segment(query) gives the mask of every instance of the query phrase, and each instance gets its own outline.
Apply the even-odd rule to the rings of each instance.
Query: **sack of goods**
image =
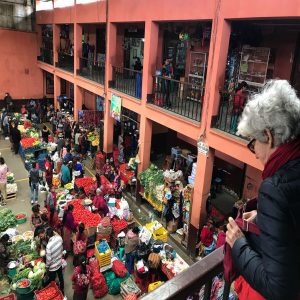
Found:
[[[112,270],[117,276],[122,278],[126,276],[127,270],[124,265],[120,260],[115,260],[114,262],[113,260],[112,266]]]

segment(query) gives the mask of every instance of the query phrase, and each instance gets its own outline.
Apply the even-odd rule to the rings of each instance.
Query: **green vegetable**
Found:
[[[32,269],[31,268],[27,268],[23,270],[18,272],[14,277],[13,279],[13,283],[17,282],[19,280],[24,278],[28,278],[28,276],[31,270],[32,272]]]
[[[9,228],[15,227],[16,223],[16,220],[14,215],[11,210],[12,209],[5,208],[0,210],[0,230],[1,232],[4,231]]]

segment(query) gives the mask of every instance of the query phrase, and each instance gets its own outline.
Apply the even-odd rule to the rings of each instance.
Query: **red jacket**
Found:
[[[210,229],[206,226],[204,226],[201,232],[201,241],[203,245],[207,247],[211,245],[213,241],[213,235]]]

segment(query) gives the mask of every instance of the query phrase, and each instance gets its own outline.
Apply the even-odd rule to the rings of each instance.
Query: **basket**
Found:
[[[162,281],[159,281],[149,284],[148,289],[148,293],[154,290],[160,286],[165,282]]]
[[[145,226],[152,234],[154,240],[160,240],[164,242],[167,242],[168,236],[168,232],[164,227],[160,227],[160,228],[154,231],[153,232],[150,228],[153,226],[153,222],[145,225]]]
[[[105,266],[110,265],[111,261],[111,250],[109,246],[108,245],[108,249],[107,253],[101,254],[99,252],[97,247],[99,243],[99,241],[96,241],[95,244],[95,255],[98,261],[100,267],[101,267]]]
[[[14,294],[7,294],[9,295],[1,296],[0,295],[0,300],[16,300],[16,295]]]
[[[17,219],[16,217],[16,223],[19,224],[25,223],[27,219],[27,214],[25,212],[21,212],[17,214],[24,214],[25,216],[25,217],[21,219]]]
[[[31,280],[26,278],[21,278],[23,279],[18,280],[16,284],[17,284],[17,286],[16,290],[18,294],[23,295],[21,294],[26,294],[30,292],[32,288],[31,285]],[[22,281],[23,280],[27,280],[29,283],[29,285],[24,288],[19,287],[18,285],[20,281]]]
[[[41,298],[41,294],[43,294],[48,288],[48,290],[51,289],[53,290],[53,294],[52,292],[48,297],[49,300],[53,299],[58,300],[63,300],[64,298],[63,294],[61,292],[54,281],[52,281],[48,286],[40,290],[38,290],[34,291],[34,292],[36,299],[37,300],[43,299]]]

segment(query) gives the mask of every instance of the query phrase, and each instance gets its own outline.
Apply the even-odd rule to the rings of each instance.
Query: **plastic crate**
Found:
[[[8,295],[0,296],[0,300],[16,300],[16,295],[14,294],[6,294]]]
[[[168,236],[168,232],[163,226],[156,230],[155,231],[151,230],[151,226],[152,227],[154,222],[144,225],[152,234],[154,240],[160,240],[164,242],[167,242]]]
[[[36,300],[40,300],[41,297],[40,296],[42,293],[48,289],[52,288],[56,290],[54,291],[53,289],[53,293],[50,294],[48,300],[63,300],[64,298],[63,294],[62,293],[59,289],[54,281],[52,281],[48,286],[40,290],[34,292],[36,299]]]
[[[101,254],[99,252],[97,247],[99,243],[99,241],[96,241],[95,244],[95,255],[97,259],[100,266],[101,267],[108,265],[110,265],[111,261],[111,250],[108,244],[108,249],[107,253]]]

